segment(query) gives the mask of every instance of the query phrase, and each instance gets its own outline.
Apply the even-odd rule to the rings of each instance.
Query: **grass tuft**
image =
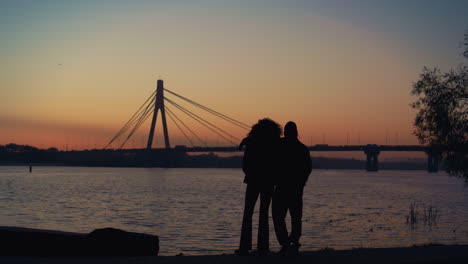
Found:
[[[410,225],[413,227],[420,222],[422,222],[429,227],[436,226],[440,216],[439,212],[434,206],[430,205],[426,207],[425,205],[419,205],[414,202],[413,201],[410,205],[409,209],[409,213],[406,217],[406,223]]]

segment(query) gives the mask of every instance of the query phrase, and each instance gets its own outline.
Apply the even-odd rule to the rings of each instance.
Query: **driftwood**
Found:
[[[14,227],[0,227],[0,256],[156,256],[159,251],[159,240],[158,236],[123,231],[118,229],[110,228],[97,229],[88,234],[55,231]]]

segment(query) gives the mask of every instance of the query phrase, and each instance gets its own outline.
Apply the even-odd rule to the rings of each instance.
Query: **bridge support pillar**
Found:
[[[150,132],[148,139],[147,148],[147,149],[151,151],[154,134],[155,128],[158,112],[159,110],[161,113],[161,115],[163,130],[165,144],[165,148],[168,149],[170,148],[169,138],[168,133],[166,119],[164,103],[164,87],[163,80],[158,80],[157,83],[157,87],[155,96],[155,100],[154,111],[151,125]]]
[[[438,172],[439,168],[439,156],[437,153],[430,151],[427,152],[428,157],[427,164],[427,168],[428,172]]]
[[[366,155],[366,170],[369,171],[378,171],[379,166],[378,161],[378,157],[380,153],[376,145],[367,145],[365,149],[364,148],[364,152]]]

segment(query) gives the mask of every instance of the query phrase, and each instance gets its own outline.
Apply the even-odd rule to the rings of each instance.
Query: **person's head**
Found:
[[[271,140],[278,139],[281,137],[282,133],[282,128],[279,124],[272,120],[268,118],[265,118],[260,120],[254,125],[253,125],[251,130],[248,135],[248,137],[257,140]]]
[[[290,121],[285,125],[284,132],[285,138],[289,138],[293,139],[298,137],[298,132],[297,127],[295,123],[291,121]]]

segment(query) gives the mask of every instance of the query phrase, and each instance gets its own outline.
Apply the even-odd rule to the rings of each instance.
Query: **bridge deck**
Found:
[[[315,146],[308,146],[307,148],[311,151],[363,151],[370,148],[373,150],[382,151],[414,151],[425,152],[428,148],[424,146],[414,145],[358,145],[338,146],[318,145]],[[241,152],[238,147],[196,147],[176,146],[175,148],[171,148],[171,150],[178,150],[186,152]],[[142,151],[146,151],[146,149],[125,149],[124,151],[133,151],[137,152]],[[161,148],[153,148],[152,151],[167,151],[167,149]]]

